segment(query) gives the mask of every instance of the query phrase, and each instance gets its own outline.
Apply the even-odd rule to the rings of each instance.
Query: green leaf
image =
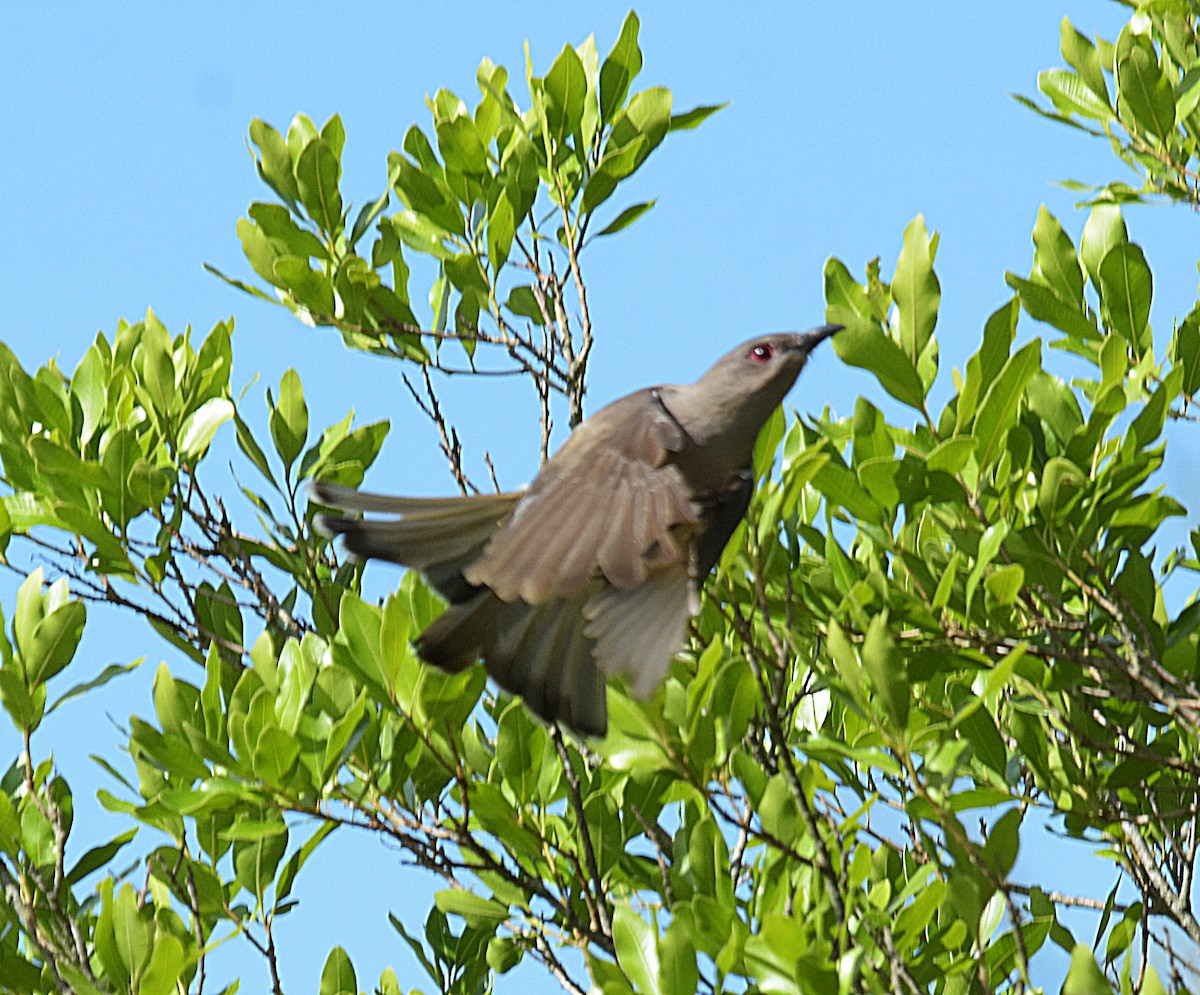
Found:
[[[621,211],[619,215],[595,236],[601,237],[619,232],[630,226],[648,211],[656,204],[656,199],[632,205]]]
[[[260,177],[286,201],[293,202],[300,197],[293,170],[292,158],[286,143],[277,130],[262,120],[255,118],[250,125],[249,132],[251,140],[259,148],[259,154],[256,158],[256,164]]]
[[[83,417],[79,438],[79,444],[86,447],[103,418],[106,402],[106,393],[110,372],[99,345],[93,345],[87,352],[78,366],[71,380],[70,392],[79,402]]]
[[[926,457],[926,464],[929,470],[938,470],[953,474],[957,474],[962,471],[976,450],[978,443],[974,436],[956,435],[939,443]]]
[[[488,220],[487,231],[487,242],[488,258],[494,277],[508,259],[515,233],[515,227],[513,210],[506,194],[502,192],[497,199]]]
[[[966,380],[960,391],[956,404],[956,419],[954,434],[961,435],[973,422],[978,410],[978,403],[981,397],[991,385],[1009,356],[1019,314],[1019,299],[1014,297],[990,316],[985,325],[982,343],[979,350],[967,361]]]
[[[523,949],[518,943],[509,937],[501,936],[493,936],[488,942],[486,953],[486,960],[490,968],[497,974],[505,974],[519,964],[523,954]]]
[[[21,650],[30,684],[44,683],[67,666],[73,657],[83,633],[86,617],[86,608],[82,602],[72,601],[58,607],[39,622],[34,631],[30,643]]]
[[[185,961],[183,945],[177,938],[164,930],[158,929],[155,933],[150,961],[141,977],[138,989],[139,995],[171,995],[179,990],[178,984],[185,971]]]
[[[416,250],[442,260],[450,258],[455,251],[444,244],[450,237],[448,231],[425,216],[409,210],[392,216],[389,220],[395,232],[402,242]]]
[[[306,259],[291,255],[275,258],[271,268],[273,283],[288,292],[296,303],[322,321],[328,321],[335,311],[334,293],[327,275],[312,268]]]
[[[663,87],[653,87],[635,94],[621,114],[614,120],[606,151],[627,145],[640,137],[644,139],[646,144],[638,160],[639,165],[663,139],[669,131],[673,98],[670,90]]]
[[[255,746],[252,758],[252,766],[256,775],[267,785],[285,787],[287,778],[299,758],[300,744],[293,735],[278,727],[268,727],[263,730]]]
[[[626,903],[622,902],[616,906],[613,915],[613,940],[618,963],[637,992],[644,993],[658,993],[659,961],[655,934],[648,923],[643,919]]]
[[[640,23],[636,13],[630,9],[623,22],[617,41],[601,67],[599,80],[600,92],[600,112],[602,123],[609,123],[626,100],[632,80],[640,73],[643,64],[642,55],[638,42]]]
[[[299,376],[294,369],[289,369],[282,378],[278,403],[272,408],[270,418],[270,429],[277,451],[286,467],[290,468],[306,443],[308,428],[308,413]]]
[[[999,551],[1008,535],[1010,528],[1006,520],[1001,520],[987,527],[980,539],[975,564],[966,582],[966,597],[969,612],[974,593],[983,578],[988,567]]]
[[[1023,568],[1018,564],[1011,564],[1000,568],[988,575],[985,581],[985,588],[998,605],[1007,606],[1013,604],[1023,585],[1025,577]]]
[[[1099,285],[1099,269],[1101,263],[1110,250],[1118,244],[1128,242],[1127,230],[1118,205],[1101,203],[1093,206],[1083,230],[1080,243],[1079,255],[1093,283]]]
[[[1134,243],[1120,243],[1108,252],[1099,266],[1100,289],[1104,307],[1112,326],[1132,347],[1135,358],[1144,355],[1151,347],[1148,324],[1153,290],[1153,279],[1150,269],[1140,248]]]
[[[925,390],[913,361],[891,338],[869,323],[850,315],[839,315],[836,308],[829,308],[831,320],[843,322],[847,327],[832,339],[836,354],[847,364],[865,369],[874,374],[882,387],[896,399],[920,411],[924,411]]]
[[[185,420],[180,433],[179,450],[185,458],[194,459],[200,456],[206,451],[219,427],[234,416],[234,407],[232,402],[225,398],[217,397],[206,401]]]
[[[330,254],[324,244],[311,232],[299,226],[288,209],[279,204],[256,202],[249,207],[248,213],[271,242],[276,255],[290,254],[302,257],[315,257],[322,260],[330,260]]]
[[[905,229],[903,243],[892,285],[892,294],[900,319],[899,336],[900,346],[915,369],[936,325],[940,296],[940,286],[933,269],[933,257],[930,238],[926,230],[923,215],[918,215]]]
[[[1003,814],[992,827],[982,851],[982,856],[985,862],[1000,879],[1006,879],[1015,864],[1019,848],[1022,813],[1019,808],[1012,808]]]
[[[1104,121],[1111,120],[1114,115],[1107,101],[1098,97],[1076,73],[1061,69],[1042,70],[1037,76],[1037,87],[1046,95],[1060,112],[1065,115],[1078,114],[1087,118]]]
[[[315,138],[305,146],[296,163],[295,174],[300,199],[310,217],[317,223],[328,238],[334,238],[341,234],[343,206],[338,186],[341,173],[340,155],[322,138]]]
[[[620,181],[633,173],[644,158],[647,140],[644,136],[637,136],[628,143],[606,153],[585,185],[580,208],[585,212],[593,211],[612,195]]]
[[[157,412],[163,415],[173,408],[176,387],[171,338],[167,330],[152,313],[148,311],[138,348],[141,364],[142,381]]]
[[[1072,338],[1084,341],[1095,341],[1101,337],[1086,309],[1086,305],[1081,302],[1078,306],[1067,304],[1051,290],[1041,284],[1018,277],[1012,273],[1006,273],[1005,280],[1018,294],[1022,307],[1036,320],[1043,321],[1062,331]]]
[[[658,990],[665,995],[695,995],[698,989],[699,976],[695,947],[690,930],[681,918],[673,918],[659,944]]]
[[[275,871],[286,850],[288,834],[283,821],[272,821],[272,827],[262,827],[262,834],[253,839],[235,839],[233,850],[234,871],[237,881],[257,898],[261,900],[271,885]]]
[[[570,136],[580,129],[587,87],[587,80],[582,61],[573,46],[566,44],[542,81],[542,91],[545,101],[546,118],[550,133],[555,142],[560,145]]]
[[[487,152],[473,120],[469,115],[463,113],[437,122],[436,131],[439,149],[445,161],[446,169],[474,179],[488,174]],[[461,200],[468,201],[464,195],[464,191],[451,182],[450,187]]]
[[[907,724],[911,693],[908,679],[900,655],[894,652],[894,643],[887,629],[887,613],[883,612],[872,617],[863,642],[861,653],[863,667],[871,679],[872,685],[883,706],[885,713],[896,730],[903,730]]]
[[[65,692],[51,705],[46,714],[50,714],[61,705],[72,699],[104,685],[115,678],[130,672],[136,668],[145,660],[144,656],[130,663],[122,664],[109,664],[94,678],[88,681],[77,684]]]
[[[728,106],[728,101],[720,104],[712,105],[701,105],[679,114],[673,114],[670,119],[670,132],[695,129],[709,117]]]
[[[1149,40],[1137,39],[1124,58],[1118,60],[1116,72],[1118,109],[1123,124],[1133,133],[1143,132],[1165,141],[1175,130],[1175,100],[1172,86],[1160,69]]]
[[[1083,296],[1084,278],[1073,243],[1055,217],[1042,205],[1039,210],[1033,233],[1035,248],[1035,273],[1040,275],[1053,292],[1066,303],[1079,311]]]
[[[832,658],[843,681],[850,692],[856,698],[860,696],[863,683],[863,671],[853,647],[843,629],[832,619],[828,622],[827,651]]]
[[[141,974],[150,958],[153,928],[150,922],[141,916],[136,895],[132,886],[127,883],[122,885],[113,906],[112,921],[117,951],[124,966],[135,977]]]
[[[436,892],[434,896],[436,907],[444,913],[459,915],[471,926],[494,926],[508,920],[508,908],[498,901],[484,898],[471,892],[460,889],[447,889]]]
[[[1060,26],[1061,51],[1068,64],[1075,69],[1086,86],[1099,98],[1107,104],[1109,100],[1108,90],[1098,53],[1092,42],[1074,28],[1068,18],[1064,16]]]
[[[358,995],[357,981],[355,971],[348,955],[341,946],[336,946],[330,953],[323,967],[319,989],[319,995]]]
[[[254,465],[273,486],[278,487],[264,452],[255,440],[249,427],[235,411],[235,423],[238,446]]]
[[[1113,990],[1098,967],[1090,949],[1084,944],[1077,944],[1072,952],[1070,967],[1062,988],[1062,995],[1112,995]]]
[[[110,863],[113,859],[137,834],[139,828],[135,826],[113,838],[108,842],[91,848],[81,857],[64,877],[64,883],[73,887],[94,871],[99,869]]]
[[[532,801],[532,794],[538,782],[538,765],[545,746],[546,736],[544,731],[530,719],[523,705],[515,699],[499,718],[495,745],[496,757],[505,781],[520,802],[525,803]]]
[[[1179,325],[1171,353],[1173,362],[1184,370],[1182,385],[1182,390],[1189,396],[1195,395],[1200,386],[1200,305],[1197,305]]]
[[[1010,357],[986,393],[980,405],[973,432],[979,442],[978,459],[981,468],[986,467],[997,453],[1004,437],[1016,421],[1017,410],[1027,384],[1037,370],[1041,368],[1041,339],[1034,339]]]

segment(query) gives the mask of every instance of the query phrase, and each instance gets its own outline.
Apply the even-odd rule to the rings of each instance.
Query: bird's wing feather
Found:
[[[686,532],[696,525],[699,517],[680,469],[669,458],[684,443],[682,432],[650,391],[642,391],[614,403],[580,426],[544,469],[488,544],[481,557],[463,573],[470,583],[489,587],[503,600],[537,604],[553,598],[573,598],[599,573],[612,585],[623,589],[638,586],[651,574],[688,559]]]
[[[585,594],[569,600],[552,600],[534,606],[518,601],[503,605],[494,641],[483,650],[487,671],[501,687],[522,697],[531,710],[548,721],[561,720],[575,730],[591,735],[605,735],[607,717],[604,684],[592,656],[592,644],[584,634],[585,622],[582,609]]]
[[[680,565],[633,588],[623,590],[607,585],[587,602],[583,613],[587,623],[584,634],[595,642],[594,658],[601,671],[608,677],[620,675],[627,679],[634,694],[641,699],[650,695],[664,679],[670,662],[685,644],[688,618],[697,610],[692,581],[684,566]]]

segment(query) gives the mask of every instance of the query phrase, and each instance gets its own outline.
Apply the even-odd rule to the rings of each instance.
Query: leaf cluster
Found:
[[[51,363],[30,374],[0,348],[0,461],[10,494],[0,500],[7,565],[28,575],[0,639],[0,703],[24,745],[0,784],[0,979],[16,993],[211,991],[219,945],[234,939],[255,949],[281,991],[277,925],[302,899],[300,871],[333,831],[377,836],[443,884],[420,930],[396,908],[390,922],[440,992],[483,993],[523,960],[537,961],[570,992],[1033,992],[1049,948],[1071,954],[1065,991],[1148,993],[1170,988],[1183,992],[1200,943],[1194,899],[1200,744],[1200,534],[1188,519],[1188,547],[1170,549],[1166,527],[1189,512],[1162,481],[1169,436],[1190,429],[1200,377],[1200,304],[1183,310],[1168,338],[1150,328],[1153,271],[1114,203],[1095,204],[1077,237],[1043,208],[1034,222],[1029,273],[1006,275],[1013,295],[982,322],[978,349],[943,381],[936,236],[919,216],[905,229],[894,269],[825,264],[827,319],[846,325],[834,348],[875,382],[847,416],[773,417],[757,443],[754,500],[710,580],[689,641],[659,693],[645,703],[610,685],[606,739],[576,743],[488,685],[480,667],[452,676],[421,666],[410,641],[440,610],[435,594],[413,573],[378,605],[362,598],[361,571],[315,530],[302,485],[312,478],[359,486],[384,442],[387,425],[311,427],[299,371],[266,392],[266,432],[230,392],[231,326],[219,324],[197,349],[153,318],[99,338],[69,377]],[[592,236],[593,218],[670,131],[698,124],[712,108],[675,116],[667,90],[632,90],[642,62],[632,13],[603,62],[591,41],[564,49],[540,78],[526,62],[527,109],[512,101],[507,71],[485,60],[475,109],[443,90],[431,97],[432,133],[411,128],[389,162],[389,190],[356,213],[340,189],[343,126],[297,118],[286,137],[257,121],[250,130],[257,166],[277,202],[255,204],[238,228],[251,268],[302,321],[336,327],[351,347],[448,370],[440,342],[495,345],[543,399],[543,449],[554,390],[580,415],[591,330],[581,249],[645,212],[634,204]],[[124,821],[120,833],[68,861],[76,807],[68,784],[32,745],[53,683],[77,676],[88,601],[134,610],[192,661],[157,667],[152,710],[134,707],[123,763],[99,759],[115,782],[99,801]],[[1124,43],[1091,49],[1128,89],[1151,53],[1183,67],[1175,3],[1137,10]],[[1061,847],[1088,847],[1114,869],[1097,894],[1066,895],[1053,879],[1023,881],[1018,857],[1044,842],[1048,824]],[[233,422],[238,505],[227,509],[206,468],[215,432]],[[318,983],[321,993],[357,992],[359,979],[344,949],[332,949]],[[459,444],[428,377],[414,396],[437,426],[453,469]],[[408,260],[432,265],[427,325],[417,322]],[[1130,90],[1112,112],[1173,143]],[[71,701],[136,664],[119,664],[57,696]],[[1068,58],[1081,78],[1105,86],[1081,42]],[[1098,914],[1090,937],[1064,912],[1082,906]],[[15,559],[20,552],[50,561],[54,582]],[[390,968],[375,990],[402,990]]]

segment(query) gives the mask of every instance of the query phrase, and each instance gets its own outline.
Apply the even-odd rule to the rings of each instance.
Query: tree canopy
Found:
[[[31,370],[0,344],[0,541],[7,564],[28,576],[0,620],[0,704],[24,745],[0,780],[0,982],[14,993],[216,992],[207,960],[230,937],[260,952],[281,992],[273,927],[300,899],[305,861],[339,828],[384,838],[444,884],[419,933],[391,917],[438,991],[484,993],[529,958],[573,992],[1027,992],[1041,990],[1045,950],[1069,953],[1066,993],[1188,991],[1200,970],[1195,872],[1200,774],[1200,533],[1187,500],[1162,484],[1168,427],[1190,432],[1200,383],[1200,302],[1178,302],[1172,330],[1150,328],[1154,272],[1120,212],[1126,202],[1168,200],[1200,207],[1200,3],[1154,0],[1136,7],[1117,40],[1091,39],[1063,20],[1063,68],[1044,71],[1029,106],[1057,122],[1106,138],[1137,179],[1088,189],[1081,236],[1043,209],[1033,221],[1033,261],[1006,275],[1012,298],[980,322],[979,346],[961,372],[939,370],[937,236],[919,215],[899,234],[896,268],[831,258],[824,268],[826,319],[847,326],[834,341],[839,359],[874,378],[850,415],[777,413],[757,442],[752,508],[708,581],[702,609],[662,691],[645,703],[610,685],[608,737],[584,743],[539,722],[475,668],[451,677],[420,665],[408,640],[439,612],[438,600],[414,573],[378,605],[361,596],[362,567],[314,529],[308,480],[359,486],[387,440],[388,424],[310,426],[299,366],[265,391],[269,432],[256,434],[230,381],[234,336],[225,322],[196,342],[150,315],[98,338],[71,372],[52,362]],[[542,419],[528,431],[545,458],[555,418],[581,419],[596,328],[588,304],[587,248],[642,219],[654,202],[627,203],[623,185],[666,140],[703,124],[720,106],[676,107],[667,88],[640,89],[639,19],[631,12],[610,50],[568,43],[541,76],[482,61],[472,102],[440,89],[388,160],[388,187],[355,210],[342,181],[343,123],[298,115],[284,131],[256,119],[249,135],[265,194],[236,225],[252,275],[221,278],[382,362],[398,364],[463,493],[492,487],[465,468],[443,378],[513,373],[533,390]],[[60,705],[85,714],[90,692],[136,664],[113,664],[92,680],[71,682],[76,652],[95,602],[128,610],[132,643],[151,642],[137,615],[184,661],[158,667],[150,703],[129,719],[128,757],[97,757],[113,779],[99,799],[127,827],[69,863],[74,800],[37,728]],[[1047,823],[1107,861],[1102,898],[1013,874],[1022,846],[1042,846]],[[396,974],[360,980],[346,952],[332,948],[318,986],[322,994],[402,991]],[[235,492],[208,457],[216,432],[236,434]],[[1076,935],[1063,912],[1095,906],[1095,934]],[[1172,548],[1165,530],[1182,516],[1191,546]]]

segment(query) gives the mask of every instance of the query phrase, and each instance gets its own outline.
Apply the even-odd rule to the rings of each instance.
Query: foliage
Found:
[[[1073,181],[1066,185],[1093,193],[1095,200],[1114,203],[1139,202],[1154,194],[1200,207],[1200,44],[1195,27],[1200,5],[1194,0],[1156,0],[1144,3],[1120,0],[1136,11],[1115,42],[1103,39],[1089,40],[1064,17],[1061,27],[1061,51],[1069,68],[1047,69],[1038,75],[1038,88],[1052,105],[1045,109],[1024,98],[1017,98],[1046,117],[1109,141],[1114,153],[1142,178],[1140,188],[1116,180],[1095,188]]]
[[[311,427],[298,372],[266,392],[269,438],[258,438],[229,389],[231,326],[219,324],[197,349],[150,316],[96,341],[70,377],[51,363],[31,374],[0,348],[0,459],[8,488],[0,518],[10,565],[22,549],[49,562],[55,583],[31,571],[0,634],[0,701],[25,744],[0,786],[0,977],[12,992],[200,992],[214,947],[237,936],[261,952],[280,991],[274,928],[297,902],[299,872],[332,831],[347,826],[386,838],[444,883],[420,935],[391,919],[439,991],[482,993],[526,957],[538,961],[570,991],[979,992],[1035,990],[1047,948],[1071,954],[1065,992],[1165,992],[1149,952],[1183,991],[1200,941],[1193,896],[1198,785],[1200,609],[1177,592],[1200,567],[1200,543],[1164,554],[1166,524],[1187,511],[1158,483],[1169,419],[1191,422],[1200,375],[1200,304],[1180,319],[1165,350],[1149,328],[1153,273],[1113,203],[1095,205],[1077,241],[1044,209],[1036,219],[1029,275],[1007,275],[1014,295],[984,322],[980,345],[939,407],[937,236],[913,220],[887,283],[876,259],[858,280],[839,259],[826,264],[827,319],[844,323],[837,355],[874,375],[879,388],[846,418],[773,419],[758,442],[755,501],[711,579],[690,643],[659,694],[642,704],[609,687],[610,734],[603,742],[575,743],[487,685],[480,667],[452,677],[419,666],[408,640],[438,612],[434,595],[412,574],[379,606],[359,597],[360,570],[312,530],[304,480],[360,484],[383,444],[387,425]],[[475,111],[442,90],[431,99],[435,141],[414,126],[390,161],[389,190],[354,216],[339,188],[343,127],[296,118],[285,137],[260,121],[251,126],[259,170],[279,202],[254,204],[238,229],[250,265],[281,302],[307,322],[337,329],[349,345],[421,370],[415,400],[440,429],[444,453],[465,490],[471,486],[435,377],[455,363],[527,377],[542,400],[542,451],[555,405],[581,416],[591,329],[581,257],[588,240],[632,224],[648,205],[625,207],[593,236],[593,219],[669,131],[696,125],[712,107],[673,116],[668,90],[630,91],[642,63],[633,14],[602,63],[592,41],[564,49],[518,109],[503,68],[484,61]],[[71,668],[91,600],[138,612],[197,666],[157,669],[151,715],[130,719],[129,756],[99,800],[128,827],[68,865],[74,806],[69,786],[32,745],[48,696]],[[1106,900],[1015,877],[1019,850],[1043,839],[1046,822],[1116,865]],[[237,527],[201,465],[224,422],[237,432],[240,487],[258,522]],[[1151,4],[1133,19],[1129,44],[1167,52],[1171,5]],[[318,982],[323,995],[359,991],[351,959],[335,947]],[[430,257],[429,323],[419,323],[407,253]],[[1022,313],[1084,373],[1066,381],[1040,338],[1017,334]],[[1094,938],[1073,936],[1062,910],[1090,903],[1100,915]],[[134,662],[57,694],[69,705]],[[390,969],[375,990],[402,990]],[[1137,900],[1118,903],[1121,879]]]

